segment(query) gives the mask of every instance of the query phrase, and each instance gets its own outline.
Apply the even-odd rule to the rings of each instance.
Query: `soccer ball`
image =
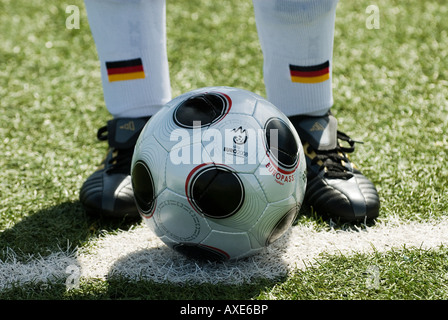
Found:
[[[183,94],[167,103],[148,122],[142,131],[135,146],[131,169],[132,184],[137,207],[146,224],[169,247],[189,257],[211,260],[235,260],[255,254],[282,236],[294,222],[303,201],[306,183],[306,166],[301,142],[295,130],[285,115],[272,104],[260,96],[245,90],[228,87],[207,87]]]

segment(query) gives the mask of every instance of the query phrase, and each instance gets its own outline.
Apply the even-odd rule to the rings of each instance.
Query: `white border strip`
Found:
[[[312,264],[322,253],[335,254],[369,253],[375,251],[381,252],[396,248],[436,248],[442,245],[448,245],[448,219],[444,218],[436,221],[422,223],[416,222],[404,222],[397,218],[378,223],[372,227],[367,227],[357,230],[319,230],[312,224],[294,226],[287,234],[260,254],[242,261],[229,263],[200,263],[187,259],[165,246],[143,223],[130,230],[111,234],[106,234],[74,252],[56,252],[46,257],[31,257],[25,262],[20,262],[14,252],[9,252],[8,257],[4,262],[0,260],[0,289],[16,284],[33,283],[42,283],[56,279],[67,279],[73,275],[73,267],[78,268],[81,279],[105,279],[118,275],[135,280],[145,279],[160,282],[183,283],[187,282],[200,283],[217,283],[236,284],[248,282],[260,278],[274,279],[290,272],[297,268],[301,269]]]

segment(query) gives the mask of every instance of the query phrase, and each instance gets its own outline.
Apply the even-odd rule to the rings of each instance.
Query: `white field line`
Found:
[[[105,279],[118,275],[134,280],[145,279],[161,282],[182,283],[186,282],[205,283],[220,283],[234,284],[247,282],[259,278],[274,279],[298,268],[302,269],[314,263],[322,253],[335,254],[340,253],[347,255],[358,253],[384,252],[393,248],[436,248],[442,245],[448,245],[448,219],[444,218],[431,222],[404,222],[397,219],[390,219],[359,230],[318,230],[312,225],[296,225],[283,237],[260,254],[242,261],[229,263],[198,263],[187,259],[168,248],[142,224],[131,230],[110,234],[106,234],[74,252],[57,252],[45,257],[30,257],[26,262],[20,262],[12,251],[5,261],[0,261],[0,289],[26,283],[42,283],[56,279],[69,279],[75,276],[85,279]]]

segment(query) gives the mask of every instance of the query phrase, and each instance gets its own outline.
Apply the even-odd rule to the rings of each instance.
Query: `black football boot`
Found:
[[[307,184],[305,196],[305,200],[317,214],[344,222],[366,221],[378,217],[380,205],[379,197],[376,189],[372,182],[363,175],[348,159],[347,154],[354,151],[355,141],[343,133],[337,130],[337,121],[334,116],[330,113],[321,117],[299,116],[289,117],[298,133],[302,142],[307,163]]]
[[[108,141],[109,145],[108,153],[96,171],[86,179],[80,190],[80,200],[89,216],[100,216],[110,218],[138,218],[139,214],[134,201],[134,196],[131,182],[130,171],[131,163],[135,145],[139,135],[149,118],[118,118],[107,122],[107,125],[98,130],[97,136],[100,141]]]

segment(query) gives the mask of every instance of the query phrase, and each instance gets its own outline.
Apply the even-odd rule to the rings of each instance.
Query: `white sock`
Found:
[[[333,103],[332,89],[331,85],[333,44],[336,7],[338,0],[253,0],[256,21],[259,38],[264,57],[264,77],[268,99],[288,116],[301,114],[316,115],[323,115],[329,110]]]
[[[171,99],[171,93],[166,46],[166,7],[165,0],[153,0],[149,1],[135,0],[85,0],[91,31],[95,42],[100,62],[105,103],[108,110],[114,118],[150,116],[157,112],[159,108]]]

